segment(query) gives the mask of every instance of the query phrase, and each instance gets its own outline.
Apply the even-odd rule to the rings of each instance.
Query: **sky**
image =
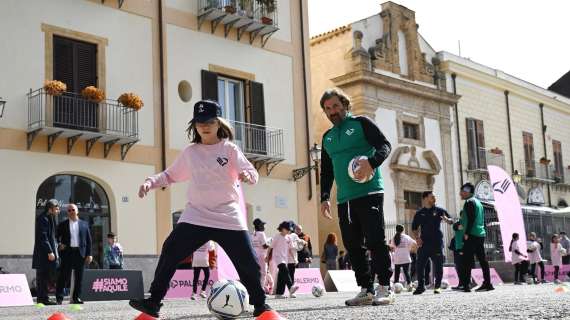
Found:
[[[564,0],[493,0],[398,0],[393,1],[415,11],[416,21],[419,25],[419,32],[436,51],[447,51],[455,54],[459,53],[459,41],[461,48],[461,56],[492,68],[497,69],[541,87],[546,88],[570,70],[570,1]],[[309,30],[311,37],[330,30],[379,13],[384,0],[309,0]]]

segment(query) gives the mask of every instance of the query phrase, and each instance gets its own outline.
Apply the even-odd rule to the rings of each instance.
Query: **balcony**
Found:
[[[247,123],[235,121],[230,121],[235,131],[235,143],[240,147],[244,154],[255,166],[258,169],[266,163],[268,176],[275,166],[284,160],[283,130]]]
[[[493,149],[478,148],[477,154],[474,156],[469,155],[468,159],[469,159],[468,167],[467,171],[472,172],[478,172],[487,173],[487,166],[492,165],[505,169],[505,157],[501,150]]]
[[[124,159],[128,151],[138,140],[138,113],[134,109],[123,106],[114,100],[105,100],[99,103],[88,100],[77,94],[67,92],[59,96],[51,96],[42,88],[28,93],[28,113],[27,148],[30,149],[36,135],[48,135],[48,153],[51,149],[57,138],[67,138],[67,153],[70,153],[77,140],[84,140],[86,144],[86,155],[88,156],[96,142],[104,143],[104,157],[107,157],[113,145],[118,144],[121,149],[121,159]]]
[[[565,185],[570,186],[570,167],[565,168],[561,168],[561,170],[556,170],[556,169],[553,165],[550,177],[552,177],[552,178],[556,184]]]
[[[531,181],[547,183],[553,183],[555,182],[554,178],[552,174],[553,170],[553,166],[549,164],[544,164],[539,162],[533,161],[521,161],[520,165],[521,171],[522,176],[526,179]]]
[[[224,26],[224,35],[226,38],[233,27],[237,30],[237,40],[240,41],[244,33],[248,32],[250,36],[249,41],[251,45],[259,35],[262,47],[264,47],[270,37],[279,30],[278,25],[278,14],[276,0],[273,6],[262,5],[256,0],[198,0],[198,29],[200,29],[204,22],[209,21],[212,34],[220,23]]]

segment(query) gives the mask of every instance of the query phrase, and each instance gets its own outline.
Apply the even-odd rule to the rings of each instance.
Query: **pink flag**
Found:
[[[230,259],[221,246],[217,246],[217,261],[218,275],[219,279],[234,280],[238,280],[239,278],[238,274],[233,264]],[[241,214],[241,218],[245,221],[247,221],[246,201],[245,200],[243,189],[241,184],[238,184],[238,191],[240,200]]]
[[[509,248],[513,233],[519,233],[519,238],[518,243],[520,252],[525,253],[527,248],[526,243],[526,236],[522,212],[517,193],[515,184],[507,173],[499,167],[495,166],[488,166],[488,170],[492,185],[495,202],[495,206],[498,216],[502,238],[505,259],[506,263],[511,261],[511,252],[509,252]]]

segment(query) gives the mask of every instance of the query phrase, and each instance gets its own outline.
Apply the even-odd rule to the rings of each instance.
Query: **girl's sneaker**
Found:
[[[275,299],[284,299],[288,298],[286,296],[282,294],[277,294],[279,295],[275,295]]]
[[[555,279],[554,282],[556,284],[561,284],[562,283],[559,279]]]
[[[205,299],[207,298],[207,295],[203,290],[200,294],[201,297]]]
[[[196,300],[195,294],[193,292],[190,297],[191,300]]]

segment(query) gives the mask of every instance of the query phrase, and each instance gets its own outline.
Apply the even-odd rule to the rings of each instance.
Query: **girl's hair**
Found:
[[[558,237],[558,234],[553,234],[551,238],[551,242],[554,243],[554,239]]]
[[[394,242],[396,246],[399,246],[401,242],[401,234],[404,230],[404,229],[403,225],[397,225],[396,228],[396,233],[394,237]]]
[[[326,244],[332,244],[336,245],[337,243],[337,237],[335,233],[329,233],[327,237],[325,245]]]
[[[227,139],[231,141],[234,139],[234,134],[231,126],[229,122],[221,117],[217,117],[219,128],[217,132],[217,137],[221,139]],[[197,130],[195,121],[190,121],[186,130],[188,138],[193,143],[201,143],[202,140]]]
[[[514,242],[518,240],[519,236],[519,234],[517,233],[513,233],[512,235],[512,239],[509,247],[509,251],[512,252],[512,246]]]

